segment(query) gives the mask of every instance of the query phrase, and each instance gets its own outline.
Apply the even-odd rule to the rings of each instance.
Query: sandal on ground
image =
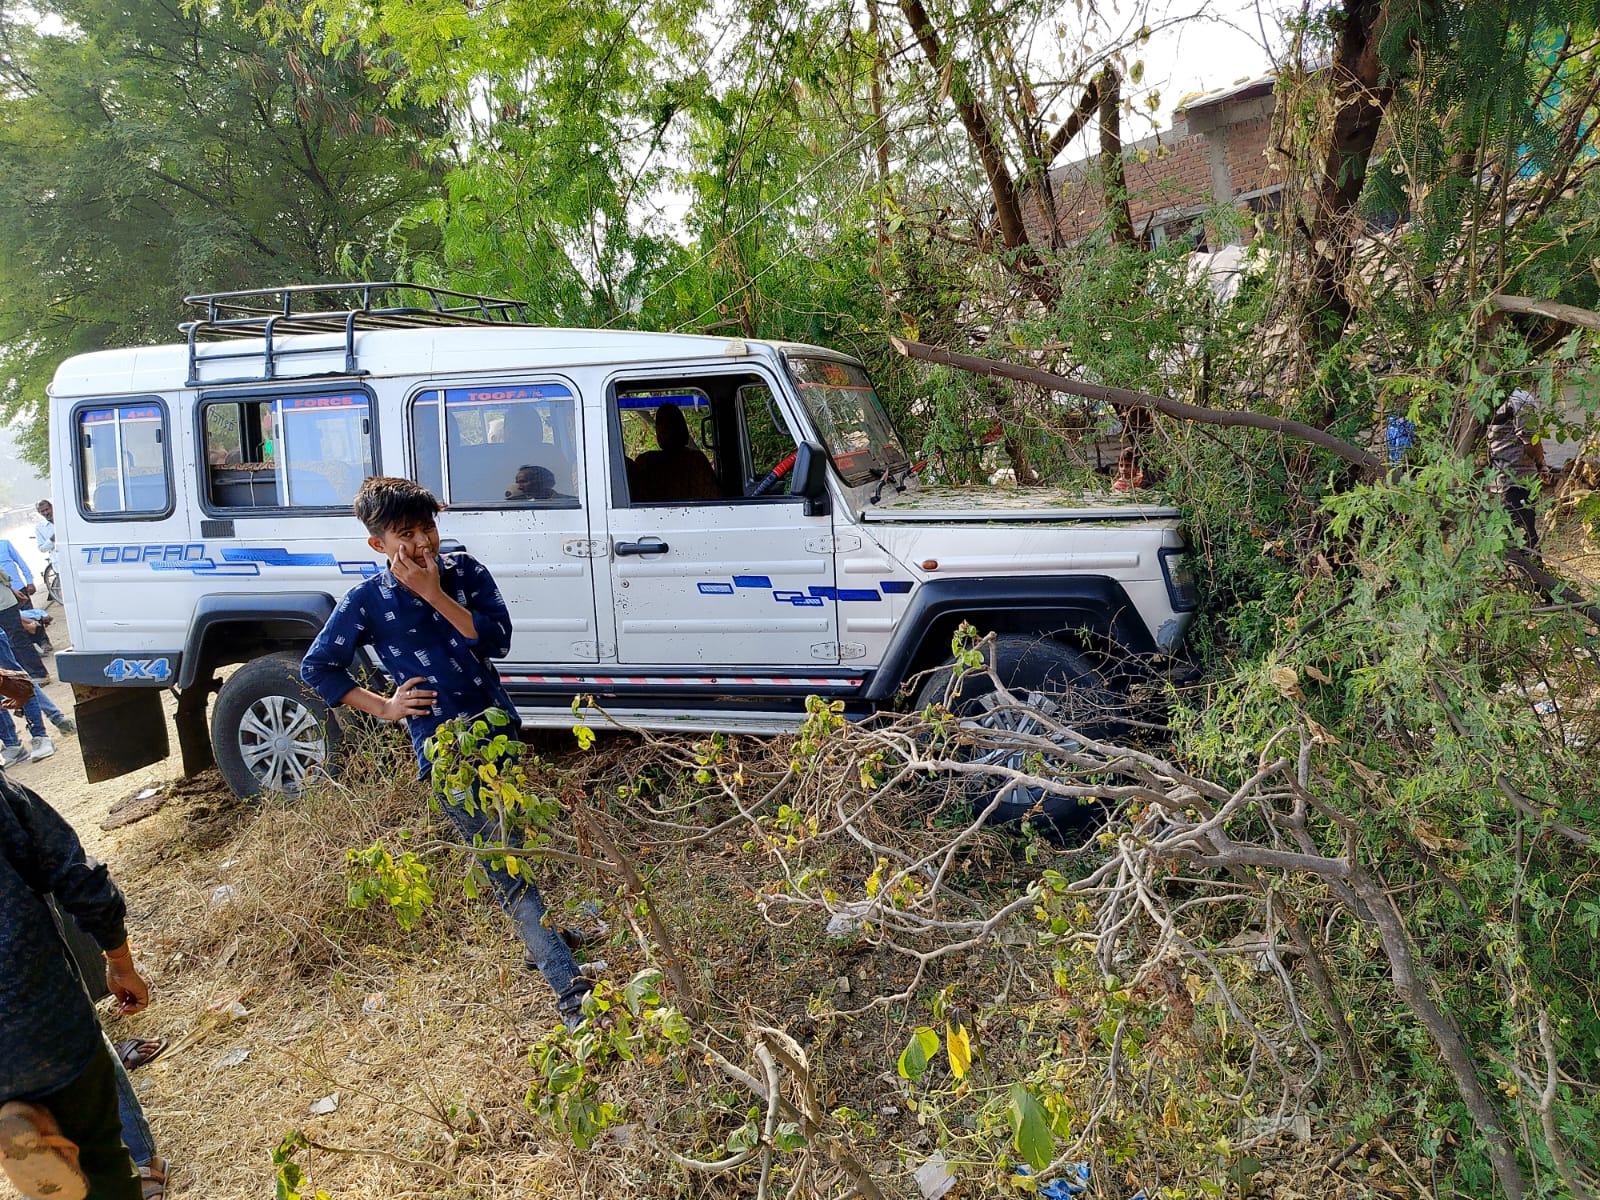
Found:
[[[141,1182],[142,1200],[165,1200],[167,1175],[171,1167],[167,1159],[156,1158],[138,1168]]]
[[[87,1180],[79,1166],[79,1147],[62,1134],[53,1116],[41,1106],[20,1101],[12,1101],[0,1106],[0,1167],[15,1188],[28,1200],[84,1200],[88,1193]]]
[[[154,1060],[167,1048],[168,1040],[164,1038],[152,1039],[131,1038],[114,1043],[113,1048],[121,1061],[125,1069],[131,1071]]]

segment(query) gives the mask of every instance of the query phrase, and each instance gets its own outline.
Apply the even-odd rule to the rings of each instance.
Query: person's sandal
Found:
[[[161,1158],[156,1158],[138,1168],[141,1182],[142,1200],[165,1200],[167,1175],[170,1168],[168,1160]]]
[[[79,1167],[79,1147],[63,1135],[53,1116],[40,1106],[20,1101],[12,1101],[0,1106],[0,1168],[25,1200],[86,1200],[89,1183]]]

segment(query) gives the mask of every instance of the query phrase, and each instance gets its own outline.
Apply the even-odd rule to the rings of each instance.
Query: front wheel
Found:
[[[224,682],[214,705],[211,727],[213,749],[218,768],[229,788],[242,800],[273,794],[293,797],[317,776],[327,772],[339,745],[339,728],[327,705],[299,678],[299,656],[282,653],[255,660],[239,668]]]
[[[916,698],[919,709],[948,700],[952,714],[973,734],[957,751],[963,761],[1033,773],[1028,760],[1035,751],[1021,744],[1007,745],[1006,733],[1047,738],[1069,753],[1079,743],[1056,732],[1041,716],[1096,740],[1116,735],[1121,726],[1115,714],[1126,709],[1126,699],[1105,681],[1085,655],[1045,636],[1002,635],[996,638],[993,653],[994,671],[1015,699],[1007,704],[987,671],[968,672],[952,685],[953,665],[947,665],[930,676]],[[989,820],[997,824],[1012,824],[1028,819],[1062,840],[1081,839],[1097,825],[1102,814],[1097,806],[1081,803],[1076,798],[1051,794],[1045,788],[980,776],[971,777],[972,802],[978,811],[987,807],[999,788],[999,800]]]

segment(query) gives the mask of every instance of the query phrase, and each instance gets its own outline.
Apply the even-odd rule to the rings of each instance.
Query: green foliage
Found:
[[[183,296],[194,292],[326,280],[353,268],[381,277],[395,266],[384,247],[388,228],[434,186],[433,163],[417,146],[441,130],[438,111],[405,102],[372,78],[373,60],[346,38],[318,47],[295,35],[273,43],[229,7],[93,0],[47,0],[0,13],[5,89],[0,101],[0,359],[0,414],[33,416],[22,440],[31,462],[44,465],[44,388],[61,358],[71,353],[175,339]],[[437,239],[422,230],[415,249],[429,249]]]
[[[348,850],[346,854],[348,879],[348,903],[352,909],[365,910],[376,900],[389,906],[401,928],[409,932],[433,904],[435,897],[430,881],[431,868],[407,850],[396,860],[380,843],[363,850]]]
[[[1013,1143],[1016,1150],[1034,1170],[1042,1170],[1054,1158],[1054,1140],[1049,1120],[1038,1098],[1024,1084],[1016,1083],[1011,1086],[1007,1103],[1007,1113],[1013,1132]]]
[[[934,1030],[928,1027],[920,1027],[913,1032],[907,1045],[900,1055],[897,1065],[898,1075],[914,1083],[919,1081],[926,1072],[929,1064],[940,1047],[940,1038]]]
[[[308,1197],[304,1190],[307,1183],[307,1175],[294,1159],[296,1154],[310,1146],[310,1142],[300,1130],[293,1130],[286,1134],[272,1153],[272,1163],[274,1167],[274,1200],[331,1200],[330,1194],[318,1188]]]
[[[646,968],[621,987],[602,979],[583,1001],[584,1020],[577,1029],[555,1028],[531,1048],[529,1057],[536,1073],[526,1103],[579,1149],[586,1149],[601,1132],[624,1119],[626,1105],[599,1097],[606,1068],[622,1062],[658,1061],[689,1042],[690,1028],[681,1014],[663,1001],[659,993],[661,972]]]
[[[467,880],[469,892],[473,893],[487,881],[484,869],[503,870],[515,878],[524,870],[523,858],[532,857],[550,840],[544,828],[559,812],[559,803],[553,796],[540,794],[530,784],[526,770],[540,760],[525,757],[525,746],[510,732],[511,718],[499,709],[490,709],[480,716],[455,718],[440,725],[425,748],[432,767],[430,804],[438,811],[445,804],[461,805],[469,814],[488,814],[501,835],[495,843],[475,842],[481,852]]]

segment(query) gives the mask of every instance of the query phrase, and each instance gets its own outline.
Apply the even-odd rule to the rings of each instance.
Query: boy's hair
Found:
[[[427,521],[431,523],[444,506],[430,491],[414,481],[405,478],[376,476],[364,480],[354,500],[353,509],[355,515],[373,536],[380,536],[387,530],[406,524]]]

